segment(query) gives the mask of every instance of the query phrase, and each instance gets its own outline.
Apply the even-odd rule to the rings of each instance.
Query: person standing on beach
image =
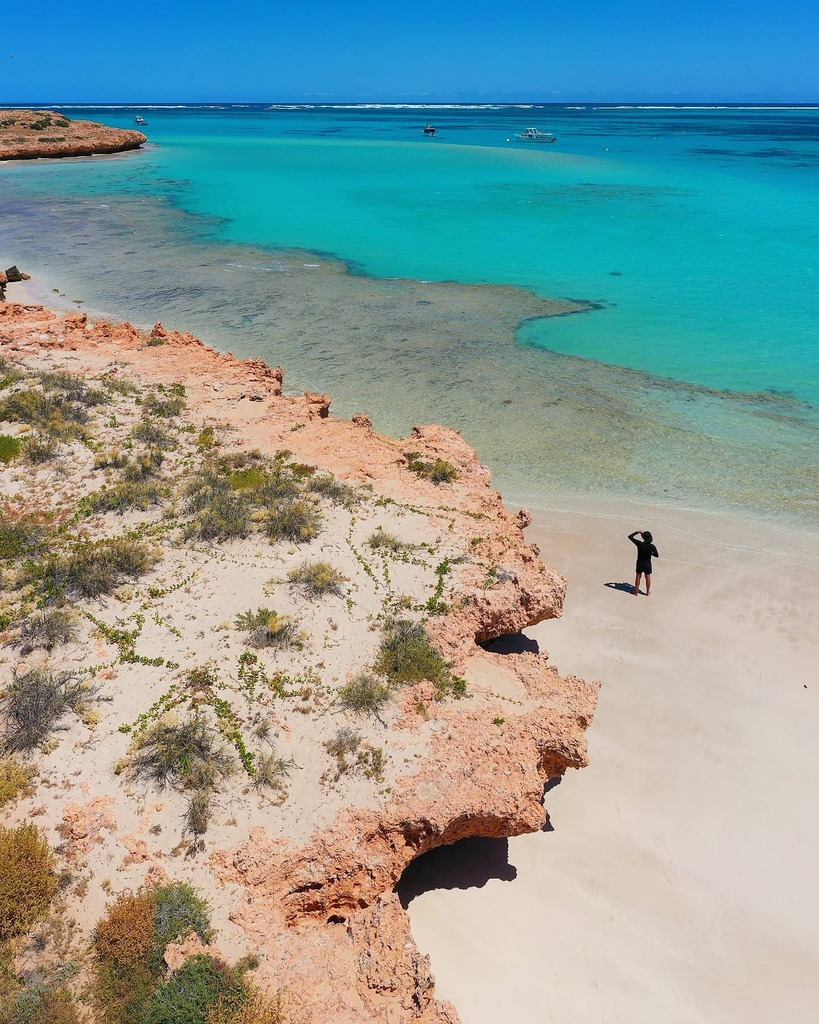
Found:
[[[637,530],[630,534],[628,539],[637,547],[636,575],[634,587],[634,597],[640,594],[639,586],[641,574],[645,576],[646,590],[646,596],[650,596],[652,568],[651,556],[660,557],[654,542],[651,532],[646,530]],[[639,533],[641,540],[636,539]]]

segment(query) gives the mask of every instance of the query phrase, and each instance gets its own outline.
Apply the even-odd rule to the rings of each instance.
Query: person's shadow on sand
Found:
[[[490,879],[509,881],[516,879],[517,869],[508,862],[508,839],[475,837],[461,840],[451,845],[436,848],[417,858],[408,865],[395,889],[405,910],[412,900],[426,892],[438,889],[465,889],[484,886]]]
[[[634,584],[623,582],[610,582],[603,584],[607,587],[633,596],[634,592]]]

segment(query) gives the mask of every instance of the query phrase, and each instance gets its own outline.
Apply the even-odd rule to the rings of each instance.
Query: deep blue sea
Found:
[[[114,158],[0,165],[0,256],[26,267],[87,308],[148,324],[156,320],[195,332],[218,347],[284,364],[290,386],[330,391],[338,414],[368,411],[381,431],[401,434],[420,421],[457,425],[476,446],[509,499],[544,505],[591,498],[632,500],[816,524],[819,505],[819,108],[634,106],[216,106],[60,107],[69,115],[131,127],[137,114],[147,119],[148,149]],[[567,298],[590,304],[585,312],[549,318],[549,300]],[[557,135],[555,144],[528,143],[515,137],[529,125]],[[437,127],[434,138],[422,134],[425,122]]]

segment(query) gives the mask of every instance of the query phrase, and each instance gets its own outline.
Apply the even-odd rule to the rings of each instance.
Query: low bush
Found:
[[[106,393],[98,389],[89,388],[81,378],[64,372],[44,372],[39,375],[42,386],[45,391],[58,391],[64,400],[86,406],[93,407],[104,404],[107,399]]]
[[[194,838],[198,838],[207,832],[211,817],[212,807],[212,794],[209,788],[200,788],[194,790],[190,793],[184,819],[185,831],[189,832]]]
[[[218,1007],[209,1011],[207,1024],[285,1024],[286,1020],[281,999],[277,997],[271,1000],[264,995],[258,990],[249,987],[249,993],[246,1002],[237,1010],[231,1007]]]
[[[0,402],[0,421],[19,422],[28,424],[54,436],[67,439],[85,436],[84,427],[90,417],[83,406],[59,397],[44,394],[35,390],[23,390],[9,395]]]
[[[0,944],[27,932],[35,922],[45,915],[58,889],[58,882],[53,851],[34,824],[26,824],[13,828],[0,827]]]
[[[240,973],[223,962],[201,953],[190,957],[160,986],[146,1007],[141,1024],[207,1024],[210,1012],[215,1011],[229,1015],[237,1013],[248,999],[249,990]]]
[[[158,448],[152,447],[132,460],[127,461],[123,468],[123,479],[130,482],[141,481],[157,473],[164,462],[164,455]]]
[[[144,419],[132,429],[130,436],[133,440],[164,450],[171,449],[177,447],[177,440],[164,428],[148,419]]]
[[[95,598],[109,594],[127,578],[136,579],[148,572],[159,559],[145,544],[127,537],[122,537],[81,544],[65,556],[50,556],[45,562],[28,566],[23,580],[37,584],[50,596],[62,594],[78,597]]]
[[[404,551],[411,549],[413,546],[402,541],[396,536],[386,531],[380,525],[370,536],[366,542],[368,547],[375,551],[392,554],[398,554]]]
[[[172,418],[180,415],[186,406],[183,394],[169,392],[161,393],[157,391],[150,391],[144,397],[142,401],[143,410],[149,415],[165,418]]]
[[[79,503],[81,511],[87,515],[106,512],[115,512],[122,516],[126,511],[136,510],[144,511],[161,501],[164,494],[163,489],[156,484],[140,480],[136,482],[127,482],[110,487],[105,487],[100,491],[84,498]]]
[[[129,461],[127,456],[117,448],[108,452],[98,454],[94,460],[94,469],[123,468]]]
[[[0,761],[0,809],[16,799],[29,785],[34,775],[34,769],[28,765],[24,765],[12,758],[2,757]]]
[[[123,893],[108,908],[106,917],[99,922],[93,936],[95,956],[94,975],[91,990],[94,1003],[100,1018],[108,1024],[129,1024],[143,1021],[145,1008],[165,974],[164,952],[169,944],[193,931],[206,943],[214,936],[209,924],[208,906],[188,883],[174,882],[167,885]]]
[[[290,540],[296,543],[303,543],[311,540],[317,536],[320,530],[323,517],[321,512],[312,501],[301,499],[286,501],[269,511],[265,525],[266,532],[271,541]]]
[[[26,438],[23,450],[23,460],[30,465],[40,465],[52,460],[57,456],[60,446],[58,438],[48,434],[39,433]]]
[[[213,789],[218,781],[227,777],[233,772],[234,764],[230,754],[223,748],[218,735],[201,717],[195,716],[183,722],[162,719],[150,726],[135,740],[128,767],[128,775],[132,780],[151,784],[161,790],[168,786],[181,792]]]
[[[421,460],[418,452],[407,452],[403,454],[407,460],[408,468],[415,472],[421,478],[428,479],[437,485],[441,483],[448,483],[454,481],[459,475],[456,467],[447,461],[437,458],[432,463]]]
[[[258,755],[254,767],[253,784],[257,791],[265,789],[282,789],[284,780],[289,774],[294,764],[292,760],[277,757],[272,753]]]
[[[423,625],[407,620],[391,619],[386,623],[382,640],[374,666],[375,671],[384,676],[395,686],[426,680],[436,683],[449,675],[447,663],[433,646]]]
[[[55,647],[69,643],[76,639],[77,633],[76,615],[70,609],[45,608],[34,613],[25,620],[20,628],[19,641],[22,654],[27,654],[36,649],[43,649],[49,652]]]
[[[327,595],[344,596],[343,583],[348,579],[326,561],[307,562],[288,573],[289,582],[297,587],[311,599]]]
[[[206,499],[200,491],[193,504],[199,508],[185,530],[185,537],[208,541],[223,541],[246,537],[250,531],[251,521],[251,509],[247,500],[241,495],[235,495],[226,490],[216,490]]]
[[[43,546],[45,535],[45,530],[42,524],[32,516],[9,517],[5,512],[0,512],[0,558],[7,559],[33,555]]]
[[[18,458],[23,447],[21,440],[19,438],[4,434],[0,434],[0,463],[8,464]]]
[[[98,695],[99,687],[88,683],[72,671],[50,673],[40,665],[23,670],[13,669],[10,685],[0,694],[0,710],[5,720],[3,748],[7,753],[27,753],[46,742],[53,732],[61,728],[63,720],[70,713],[80,716]]]
[[[260,608],[254,611],[247,611],[237,616],[236,621],[237,628],[250,634],[247,639],[248,645],[255,648],[274,647],[302,647],[298,626],[289,616],[283,616],[272,610],[264,608]]]
[[[346,711],[360,715],[377,716],[390,699],[391,693],[390,688],[372,674],[362,673],[339,690],[338,701],[341,707]]]
[[[308,490],[321,495],[336,503],[349,508],[359,503],[363,499],[359,488],[339,480],[331,474],[323,473],[317,473],[306,482]]]
[[[70,991],[63,987],[49,985],[36,980],[27,980],[21,989],[0,1003],[0,1024],[79,1024],[80,1020],[75,1002]]]

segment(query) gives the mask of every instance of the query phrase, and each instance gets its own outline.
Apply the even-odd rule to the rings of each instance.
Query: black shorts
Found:
[[[638,561],[636,565],[636,572],[639,576],[639,574],[652,575],[652,567],[651,562],[642,562]]]

